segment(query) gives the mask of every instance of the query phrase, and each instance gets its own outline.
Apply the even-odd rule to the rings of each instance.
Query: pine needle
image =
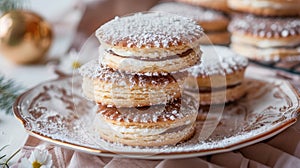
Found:
[[[17,85],[14,81],[10,79],[6,79],[4,76],[0,76],[0,109],[5,111],[6,114],[12,114],[12,106],[14,102],[21,92],[22,88],[22,87]]]
[[[5,168],[9,168],[9,163],[12,158],[16,156],[15,155],[19,153],[21,150],[22,149],[19,149],[10,156],[8,156],[10,157],[3,162],[2,159],[3,159],[8,155],[4,155],[0,157],[0,167]],[[3,146],[0,150],[0,154],[1,152],[1,151],[7,147],[9,145],[7,145]]]

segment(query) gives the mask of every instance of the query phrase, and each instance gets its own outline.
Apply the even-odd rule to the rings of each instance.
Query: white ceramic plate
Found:
[[[247,85],[247,95],[235,103],[228,104],[222,113],[217,112],[218,107],[208,113],[199,113],[201,120],[197,120],[197,130],[195,136],[186,142],[180,144],[160,147],[149,147],[145,148],[126,146],[119,144],[109,143],[99,138],[92,128],[92,124],[95,112],[95,104],[82,97],[81,84],[81,78],[77,77],[63,78],[41,84],[21,95],[14,104],[14,113],[31,135],[51,143],[64,147],[92,154],[104,156],[112,156],[151,159],[183,158],[201,156],[234,150],[264,140],[277,134],[290,126],[296,122],[299,109],[299,101],[297,92],[287,81],[275,79],[254,79],[248,75],[246,79]]]

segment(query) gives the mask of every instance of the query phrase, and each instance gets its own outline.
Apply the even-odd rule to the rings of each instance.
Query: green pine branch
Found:
[[[10,79],[6,79],[4,76],[0,76],[0,109],[5,111],[7,115],[8,114],[12,114],[12,106],[14,102],[21,92],[22,88],[21,86],[17,85],[14,81]]]
[[[26,0],[0,0],[0,10],[1,12],[5,12],[16,9],[22,9],[24,4]]]
[[[2,150],[6,148],[7,147],[9,146],[7,145],[3,146],[0,150],[0,166],[3,168],[9,168],[9,163],[12,158],[15,157],[16,154],[20,152],[21,149],[19,149],[10,156],[9,157],[9,158],[4,161],[2,161],[6,156],[7,155],[3,155],[1,154]]]

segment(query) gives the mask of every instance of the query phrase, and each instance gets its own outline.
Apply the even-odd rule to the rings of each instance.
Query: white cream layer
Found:
[[[108,50],[110,50],[114,52],[116,54],[125,57],[138,56],[142,56],[145,58],[162,58],[178,54],[181,54],[191,48],[196,52],[198,53],[200,52],[199,48],[200,44],[196,43],[192,45],[194,46],[182,46],[180,47],[178,46],[171,49],[172,48],[144,48],[142,49],[138,48],[138,49],[123,47],[116,47],[104,44],[101,44],[100,48],[99,46],[99,52],[102,53]]]
[[[275,55],[279,52],[284,52],[282,51],[289,52],[299,52],[300,54],[300,46],[294,49],[284,48],[256,48],[255,46],[249,45],[242,43],[232,43],[231,46],[235,52],[236,52],[241,55],[251,58],[255,57],[261,59],[259,60],[263,59],[265,61],[277,61],[281,58],[279,55]],[[290,56],[286,56],[284,57],[290,59],[294,59],[297,57],[298,60],[298,56],[292,55]],[[296,51],[293,51],[294,50]]]
[[[281,47],[295,47],[300,45],[300,38],[294,38],[288,41],[284,38],[274,38],[270,39],[266,38],[261,38],[249,37],[242,35],[235,34],[233,33],[231,37],[231,41],[235,43],[241,43],[250,44],[256,46],[260,48],[264,48]]]
[[[167,127],[161,128],[138,128],[135,126],[127,126],[129,127],[117,125],[107,122],[104,120],[99,116],[96,117],[100,119],[101,120],[95,120],[96,123],[95,123],[98,128],[101,129],[110,130],[116,134],[129,134],[141,136],[150,136],[163,134],[168,131],[168,130],[173,129],[176,131],[172,132],[169,133],[173,133],[175,132],[182,131],[180,130],[176,130],[177,129],[175,128],[183,126],[182,130],[183,130],[188,128],[192,128],[193,126],[192,121],[187,121],[181,124],[184,124],[182,125],[175,124],[171,124]]]

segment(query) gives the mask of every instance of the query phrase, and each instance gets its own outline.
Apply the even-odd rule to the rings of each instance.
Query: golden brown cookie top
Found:
[[[300,19],[295,17],[259,17],[252,15],[236,15],[233,19],[229,26],[229,31],[244,34],[250,34],[258,37],[265,38],[265,37],[270,38],[288,37],[291,36],[300,35]]]

